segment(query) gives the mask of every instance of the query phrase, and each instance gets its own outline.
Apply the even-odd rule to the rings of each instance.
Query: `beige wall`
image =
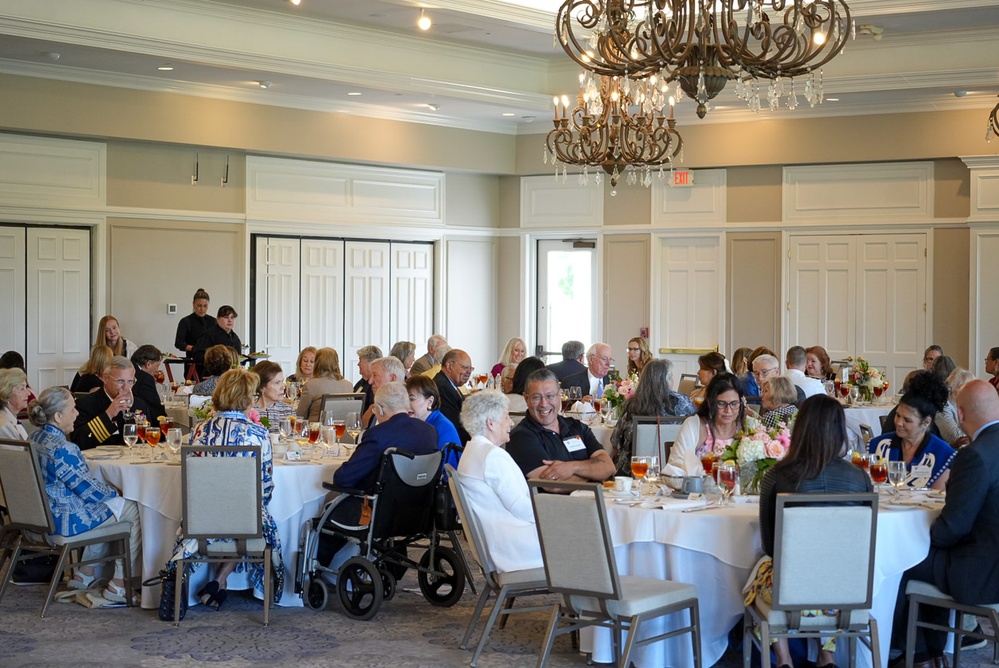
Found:
[[[726,170],[727,184],[727,215],[729,223],[750,223],[773,224],[782,219],[782,184],[783,172],[780,166],[731,167]]]
[[[522,298],[521,283],[522,272],[521,265],[521,237],[500,237],[497,241],[497,273],[500,278],[498,282],[500,288],[497,292],[497,344],[502,347],[511,337],[522,337],[527,343],[529,356],[534,354],[535,337],[534,332],[522,331],[520,323]],[[497,362],[502,349],[497,351]]]
[[[970,214],[970,171],[964,163],[958,158],[934,160],[934,217],[939,218],[967,218]]]
[[[450,226],[467,226],[485,228],[497,228],[499,221],[499,177],[460,173],[448,173],[446,177],[445,194],[445,223]]]
[[[617,368],[623,370],[627,368],[626,348],[628,340],[640,335],[640,328],[651,326],[650,302],[651,272],[651,235],[608,235],[603,241],[603,340],[613,348]]]
[[[620,184],[616,189],[617,195],[610,195],[614,190],[606,180],[604,186],[604,226],[625,226],[648,225],[650,221],[651,207],[651,189],[639,186],[624,186]]]
[[[727,301],[728,351],[720,351],[729,356],[736,348],[766,345],[776,350],[780,339],[781,308],[780,301],[781,279],[781,235],[776,232],[754,232],[750,233],[731,233],[727,235]]]
[[[970,231],[967,227],[955,228],[938,228],[933,231],[932,244],[933,285],[930,296],[933,301],[931,342],[937,344],[963,368],[969,368],[969,306],[970,294],[968,261],[970,248]]]

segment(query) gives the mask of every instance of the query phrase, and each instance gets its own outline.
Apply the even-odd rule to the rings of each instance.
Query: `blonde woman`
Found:
[[[121,335],[119,321],[113,316],[107,315],[101,318],[97,330],[95,345],[105,345],[111,348],[113,352],[113,356],[121,356],[128,357],[129,353],[127,352],[128,344],[127,340]]]
[[[71,392],[78,393],[93,392],[103,386],[103,375],[115,354],[109,346],[102,344],[97,344],[92,347],[88,360],[79,369],[70,386]]]
[[[654,358],[649,348],[646,339],[639,337],[635,337],[629,340],[627,347],[628,358],[627,373],[629,377],[633,375],[637,376],[640,375],[646,364]]]
[[[510,339],[507,343],[502,354],[499,362],[491,368],[491,375],[494,377],[501,374],[503,370],[506,366],[511,364],[515,365],[520,363],[526,356],[527,348],[523,339],[515,337]]]
[[[327,346],[317,351],[314,373],[314,377],[303,387],[296,414],[301,417],[306,417],[310,422],[318,421],[322,407],[322,398],[324,394],[347,393],[354,391],[351,383],[343,378],[340,368],[338,352],[334,349]]]
[[[287,381],[301,384],[305,383],[313,378],[316,359],[317,348],[313,346],[307,346],[301,350],[296,361],[295,369],[295,373],[288,377]]]

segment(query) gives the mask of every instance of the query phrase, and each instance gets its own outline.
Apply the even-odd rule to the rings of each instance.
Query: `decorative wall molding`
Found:
[[[930,221],[933,217],[933,162],[913,162],[909,163],[880,163],[785,167],[783,171],[783,199],[782,216],[785,223],[804,223],[810,221],[855,221],[867,219],[877,223]]]
[[[968,166],[971,172],[970,217],[969,221],[978,222],[999,221],[999,156],[961,156],[962,161]]]
[[[700,169],[691,171],[693,178],[693,186],[676,187],[654,180],[652,187],[652,211],[651,222],[653,226],[673,229],[689,227],[703,230],[705,225],[722,227],[726,224],[727,212],[726,203],[727,173],[725,169]]]
[[[74,209],[104,207],[106,194],[106,145],[102,143],[31,136],[1,134],[0,139],[0,205],[11,206],[23,205]]]
[[[564,182],[553,176],[531,176],[521,178],[520,184],[521,206],[520,222],[522,228],[570,228],[578,230],[583,229],[598,228],[603,225],[604,209],[604,186],[589,182],[581,186],[573,182]]]
[[[402,223],[413,226],[439,226],[444,224],[444,173],[251,156],[247,156],[246,220],[331,223],[360,223],[373,226]]]

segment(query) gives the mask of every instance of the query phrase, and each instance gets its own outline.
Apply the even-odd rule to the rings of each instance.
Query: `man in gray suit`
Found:
[[[448,345],[446,339],[442,336],[438,334],[434,334],[428,338],[427,347],[427,353],[415,361],[410,370],[410,375],[415,376],[423,373],[441,362],[441,356],[438,355],[438,350]]]
[[[891,648],[896,657],[889,662],[889,668],[904,665],[904,649],[908,610],[905,588],[910,579],[931,583],[960,603],[973,604],[999,603],[999,395],[986,381],[976,380],[967,384],[956,397],[961,428],[972,437],[972,443],[958,452],[951,465],[945,507],[930,528],[931,546],[928,556],[919,564],[906,571],[901,582],[896,606]],[[917,629],[913,668],[946,668],[943,651],[947,637],[945,633],[926,629]],[[921,618],[935,623],[946,623],[946,610],[925,606],[920,608]]]

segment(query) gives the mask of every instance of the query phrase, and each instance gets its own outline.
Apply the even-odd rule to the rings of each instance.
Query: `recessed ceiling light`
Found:
[[[157,68],[160,71],[173,71],[175,67],[171,64],[167,63],[162,65]]]
[[[363,94],[360,92],[354,91],[346,93],[349,96],[360,96]]]
[[[420,17],[417,22],[417,26],[418,26],[420,30],[426,31],[430,29],[432,25],[431,19],[425,14],[425,10],[421,9],[421,13]]]
[[[295,6],[299,6],[301,2],[301,0],[289,0],[291,4]]]
[[[823,99],[825,100],[823,101],[836,102],[840,101],[840,98],[831,97],[827,97]]]
[[[426,105],[430,110],[434,111],[438,111],[440,107],[440,105],[435,103],[430,103]]]
[[[268,89],[272,84],[272,82],[268,81],[261,81],[257,82],[258,86],[263,89]]]
[[[511,117],[515,116],[515,114],[511,112],[502,113],[502,116],[507,117]]]
[[[61,58],[61,54],[57,52],[47,52],[43,54],[51,61],[56,62]]]

